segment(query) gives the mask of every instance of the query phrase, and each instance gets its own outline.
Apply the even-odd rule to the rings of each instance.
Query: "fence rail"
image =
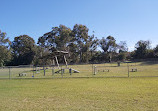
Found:
[[[16,66],[0,67],[0,79],[11,79],[34,78],[61,78],[86,77],[158,77],[158,64],[148,65],[143,65],[139,63],[134,63],[128,64],[130,63],[124,63],[119,66],[118,67],[117,63],[113,63],[111,64],[95,64],[77,65],[69,65],[68,67],[64,66],[57,68],[59,67],[51,66],[35,66],[31,65],[27,66],[22,65],[20,66]]]

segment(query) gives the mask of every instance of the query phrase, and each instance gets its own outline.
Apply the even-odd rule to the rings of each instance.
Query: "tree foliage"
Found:
[[[13,61],[13,65],[26,65],[31,64],[34,58],[36,49],[35,42],[33,39],[34,38],[32,38],[27,35],[20,35],[22,36],[15,37],[13,43],[12,41],[11,47],[13,50],[13,54],[14,58]]]
[[[71,39],[70,33],[71,35],[71,29],[63,25],[58,26],[60,27],[53,27],[51,31],[47,33],[46,33],[41,37],[39,37],[38,42],[39,46],[43,47],[49,50],[52,49],[52,51],[57,50],[66,50],[64,51],[68,50],[68,45],[70,44],[68,44]]]
[[[0,31],[0,53],[1,51],[0,56],[0,66],[3,66],[7,64],[11,58],[11,55],[9,47],[10,46],[10,42],[8,38],[6,38],[6,33],[5,32],[1,32],[1,29]]]
[[[115,53],[116,53],[117,47],[116,41],[114,37],[110,36],[108,36],[105,40],[104,36],[100,41],[100,46],[103,51],[104,51],[104,55],[103,58],[104,60],[109,59],[109,62],[111,62],[111,60]]]
[[[42,65],[47,64],[51,65],[52,63],[52,53],[55,51],[66,51],[70,54],[68,56],[67,54],[68,62],[69,63],[98,63],[116,61],[124,61],[128,59],[139,59],[158,58],[158,45],[154,48],[153,49],[149,46],[151,45],[150,41],[145,41],[141,40],[136,43],[135,46],[135,50],[131,52],[128,51],[127,42],[123,41],[118,42],[113,36],[104,37],[100,39],[99,40],[96,36],[95,38],[94,32],[90,36],[89,31],[89,30],[86,25],[79,24],[75,24],[72,29],[64,25],[60,25],[52,28],[51,31],[45,33],[40,37],[38,39],[37,45],[35,42],[33,38],[28,36],[29,35],[21,35],[17,37],[14,38],[14,41],[10,42],[8,37],[7,39],[6,34],[6,33],[0,31],[0,66],[9,65],[29,65],[27,64]],[[59,58],[59,62],[63,62],[64,60]]]
[[[142,40],[138,41],[135,45],[135,50],[136,48],[135,53],[135,58],[140,59],[145,59],[147,56],[148,51],[150,48],[150,46],[151,42],[149,41],[145,41]]]

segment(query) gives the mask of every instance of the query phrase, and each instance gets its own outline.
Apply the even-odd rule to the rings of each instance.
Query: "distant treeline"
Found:
[[[55,51],[65,51],[69,52],[69,54],[65,56],[68,58],[68,63],[74,64],[79,63],[100,63],[116,61],[123,61],[128,60],[141,59],[158,58],[158,46],[154,47],[156,48],[151,49],[150,45],[151,45],[150,41],[145,41],[141,40],[136,43],[135,46],[135,50],[131,52],[128,51],[128,48],[126,42],[124,41],[117,42],[115,38],[113,36],[103,37],[101,38],[103,39],[98,39],[94,34],[90,35],[89,34],[89,30],[85,25],[78,24],[74,25],[73,30],[63,25],[61,25],[57,27],[53,27],[51,31],[46,33],[42,36],[38,38],[38,42],[36,44],[33,38],[27,35],[21,35],[17,37],[14,38],[14,41],[10,41],[8,37],[7,39],[6,33],[0,31],[0,66],[13,65],[27,65],[31,64],[36,65],[45,65],[43,64],[51,65],[53,60],[53,56],[51,57],[52,53]],[[62,57],[58,57],[60,62],[64,61]]]

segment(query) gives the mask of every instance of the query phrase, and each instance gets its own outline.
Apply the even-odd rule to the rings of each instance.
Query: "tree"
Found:
[[[153,52],[154,50],[154,55],[157,59],[158,57],[158,45],[154,48]]]
[[[116,41],[114,37],[110,36],[108,36],[105,40],[104,36],[100,41],[100,46],[105,53],[111,52],[115,52],[117,47]]]
[[[127,43],[124,41],[120,41],[120,43],[118,45],[119,53],[124,52],[128,52],[128,50]]]
[[[91,36],[89,36],[88,45],[89,43],[89,54],[90,52],[89,57],[92,63],[94,58],[93,56],[96,56],[97,51],[96,51],[98,47],[99,43],[99,39],[98,41],[97,37],[94,36],[94,34]],[[95,61],[97,61],[96,59]]]
[[[62,50],[67,51],[68,49],[68,45],[70,44],[68,44],[71,38],[70,33],[71,35],[71,29],[63,25],[58,26],[60,27],[53,27],[51,31],[47,33],[46,33],[41,37],[39,37],[38,42],[39,46],[46,48],[46,49],[51,51],[58,50]]]
[[[11,46],[13,50],[13,54],[14,58],[12,62],[13,65],[26,65],[31,64],[34,58],[35,52],[36,52],[36,48],[35,41],[32,39],[34,38],[32,38],[27,35],[20,35],[22,36],[15,37],[13,42],[12,42]]]
[[[49,55],[55,51],[59,50],[60,51],[68,51],[70,50],[69,46],[71,43],[72,38],[71,37],[71,29],[63,25],[58,26],[60,27],[53,27],[51,31],[47,33],[46,33],[41,37],[39,37],[38,41],[39,47],[43,48],[44,49],[42,53],[41,51],[41,56],[45,57],[49,61],[52,59],[48,57],[50,56]]]
[[[74,26],[72,31],[73,41],[73,42],[77,47],[76,53],[79,55],[80,62],[87,62],[88,58],[87,57],[89,56],[86,56],[88,52],[89,48],[88,39],[89,39],[88,32],[89,30],[85,25],[77,24],[75,25]]]
[[[102,58],[105,59],[109,58],[109,62],[111,62],[111,60],[115,54],[117,49],[117,46],[115,38],[111,36],[108,36],[105,40],[104,36],[100,41],[100,45],[101,49],[105,52],[103,52],[105,57]]]
[[[127,45],[125,41],[119,41],[121,42],[117,45],[118,49],[118,53],[119,52],[117,56],[119,62],[120,61],[124,61],[126,59],[127,55],[128,49]]]
[[[1,32],[1,29],[0,31],[0,53],[1,51],[0,56],[0,66],[4,66],[5,65],[10,61],[11,57],[11,53],[9,47],[10,43],[9,38],[6,38],[6,33],[5,32]]]
[[[135,50],[136,48],[134,57],[138,59],[145,59],[147,56],[148,51],[150,48],[150,46],[151,42],[149,41],[145,41],[142,40],[138,41],[135,45]]]

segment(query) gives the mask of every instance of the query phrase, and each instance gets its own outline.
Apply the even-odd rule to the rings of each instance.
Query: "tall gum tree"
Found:
[[[6,33],[5,32],[1,32],[1,29],[0,32],[0,53],[1,51],[0,56],[0,66],[4,66],[5,65],[10,61],[11,57],[10,47],[10,43],[9,38],[6,37]]]
[[[14,57],[13,61],[13,65],[26,65],[31,64],[34,58],[36,51],[36,47],[35,42],[33,38],[28,36],[29,35],[21,35],[19,36],[14,38],[14,40],[11,45],[11,46],[13,50]]]

